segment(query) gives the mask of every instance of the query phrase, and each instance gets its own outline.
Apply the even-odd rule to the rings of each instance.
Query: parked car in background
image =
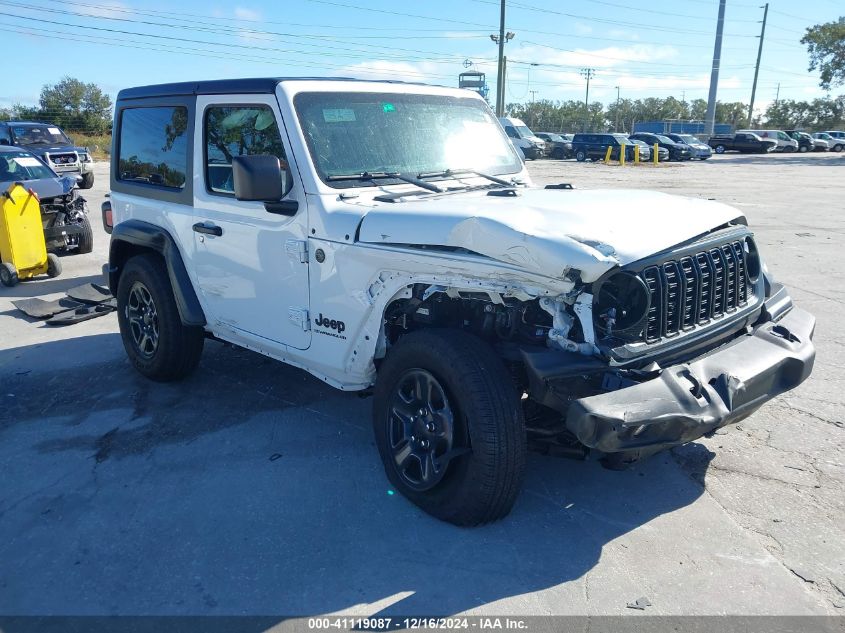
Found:
[[[815,150],[815,145],[811,136],[804,132],[797,130],[786,130],[785,133],[798,143],[798,151],[803,153],[810,152]]]
[[[831,144],[826,140],[819,138],[811,137],[814,147],[813,151],[817,152],[830,151]]]
[[[60,176],[56,173],[32,152],[22,148],[10,146],[0,146],[0,193],[6,192],[13,183],[20,183],[37,195],[40,203],[42,222],[47,247],[49,251],[89,253],[93,250],[93,234],[87,211],[86,200],[77,194],[77,176],[73,174]]]
[[[833,130],[824,132],[842,144],[842,149],[845,149],[845,131],[839,131]]]
[[[652,146],[657,143],[659,147],[665,148],[668,152],[670,161],[677,161],[690,160],[692,157],[692,149],[683,143],[679,143],[664,135],[648,133],[631,134],[629,138],[633,140],[640,140]]]
[[[692,158],[703,160],[709,159],[712,155],[712,150],[709,145],[705,144],[701,140],[694,136],[689,134],[679,134],[671,133],[665,135],[676,142],[686,144],[691,150],[692,154]]]
[[[611,148],[610,159],[619,160],[621,148],[625,148],[625,160],[633,160],[634,156],[633,144],[626,135],[619,133],[578,133],[573,136],[572,147],[576,161],[582,162],[588,159],[593,160],[603,160],[607,154],[607,149]]]
[[[711,136],[708,140],[708,144],[716,154],[722,154],[729,151],[737,151],[741,153],[769,153],[775,150],[777,146],[777,141],[772,139],[763,139],[756,134],[743,132],[734,134]]]
[[[525,158],[530,159],[542,158],[546,153],[546,145],[544,141],[536,135],[527,127],[523,121],[513,118],[501,117],[499,121],[505,130],[507,135],[515,146],[520,148]]]
[[[559,159],[570,158],[573,156],[572,147],[572,136],[567,137],[561,134],[546,132],[540,132],[535,135],[546,143],[546,154],[553,158]]]
[[[738,130],[737,133],[752,133],[757,135],[763,139],[774,140],[778,143],[774,151],[785,152],[794,152],[799,150],[798,142],[781,130]]]
[[[819,132],[812,135],[815,140],[821,140],[827,142],[829,151],[839,152],[845,149],[845,140],[836,138],[825,132]]]
[[[93,162],[88,148],[75,146],[72,141],[60,128],[46,123],[15,121],[0,122],[0,145],[8,145],[22,147],[35,154],[54,171],[59,174],[80,174],[79,188],[90,189],[94,183]]]
[[[651,161],[653,157],[652,155],[653,147],[643,141],[629,138],[630,143],[639,146],[640,159],[643,161]],[[669,152],[666,148],[658,147],[658,162],[664,162],[669,161]]]
[[[559,134],[552,132],[537,132],[537,138],[541,138],[546,144],[546,155],[555,158],[570,158],[572,155],[572,141],[568,141]]]

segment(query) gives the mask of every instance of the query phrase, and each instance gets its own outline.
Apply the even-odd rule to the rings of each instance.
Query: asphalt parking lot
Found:
[[[95,230],[95,252],[65,258],[63,276],[0,289],[0,615],[73,614],[362,614],[634,614],[625,605],[644,595],[651,603],[645,614],[844,614],[845,606],[845,327],[839,319],[845,297],[845,154],[794,154],[766,156],[723,155],[702,163],[619,167],[569,161],[536,161],[528,164],[536,183],[569,182],[580,188],[647,188],[730,203],[746,212],[771,270],[790,288],[797,303],[817,316],[815,375],[796,391],[774,401],[736,427],[615,473],[596,464],[530,454],[526,485],[509,518],[479,529],[460,529],[434,520],[389,490],[372,440],[370,401],[336,391],[303,372],[244,351],[209,342],[198,371],[184,383],[161,385],[140,378],[126,361],[113,315],[57,330],[23,317],[10,303],[18,297],[55,297],[71,286],[100,279],[108,241],[100,225],[99,208],[107,189],[107,164],[98,164],[95,188],[87,192]]]

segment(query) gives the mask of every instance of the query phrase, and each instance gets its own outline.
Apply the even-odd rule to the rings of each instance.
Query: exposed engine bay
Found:
[[[87,200],[78,194],[75,188],[63,194],[55,197],[40,200],[42,220],[48,252],[71,252],[86,253],[92,251],[92,233],[88,216]]]

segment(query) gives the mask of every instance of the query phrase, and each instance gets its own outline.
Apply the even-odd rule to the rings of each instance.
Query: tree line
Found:
[[[49,84],[42,86],[38,106],[30,106],[17,104],[9,108],[0,108],[0,120],[25,120],[47,122],[55,125],[70,133],[80,133],[95,135],[108,133],[111,129],[113,106],[110,97],[94,83],[86,83],[71,77],[65,77],[53,85]]]
[[[541,100],[529,103],[514,103],[507,106],[508,115],[523,120],[532,130],[558,132],[599,131],[632,132],[636,122],[673,120],[684,121],[701,121],[705,118],[707,103],[703,98],[684,102],[672,96],[665,98],[625,99],[612,102],[606,106],[599,102],[592,102],[586,109],[584,102],[572,100],[562,101]],[[774,102],[761,114],[748,121],[748,104],[743,102],[716,102],[716,122],[730,125],[734,129],[746,127],[759,128],[824,130],[845,128],[845,94],[834,98],[819,98],[809,101],[786,99]]]

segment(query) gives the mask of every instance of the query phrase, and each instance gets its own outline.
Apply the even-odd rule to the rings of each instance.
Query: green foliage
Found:
[[[111,129],[112,113],[112,101],[95,83],[85,83],[70,77],[65,77],[54,85],[44,85],[41,91],[38,106],[15,105],[5,118],[21,120],[33,120],[51,123],[70,133],[80,132],[95,135],[108,133]]]
[[[532,103],[511,104],[506,108],[509,115],[523,120],[533,131],[556,132],[607,131],[631,132],[636,122],[669,120],[690,121],[702,121],[706,116],[707,102],[703,99],[696,99],[688,102],[672,97],[666,98],[620,99],[618,103],[613,100],[605,109],[599,102],[591,103],[589,113],[585,114],[584,102],[575,101],[555,101],[543,100]],[[753,122],[754,126],[762,125],[778,129],[804,129],[821,130],[845,127],[845,94],[836,98],[816,99],[810,102],[783,100],[769,106],[764,115]],[[747,120],[748,105],[742,102],[716,102],[716,123],[728,123],[735,129],[748,127]]]
[[[845,17],[840,17],[838,21],[817,25],[807,29],[806,33],[800,41],[807,46],[810,59],[809,71],[818,69],[820,73],[820,86],[828,91],[832,86],[845,84]]]
[[[767,124],[774,128],[783,129],[805,129],[824,130],[845,127],[845,94],[835,99],[816,99],[812,101],[781,100],[770,105],[765,112],[765,117]]]

